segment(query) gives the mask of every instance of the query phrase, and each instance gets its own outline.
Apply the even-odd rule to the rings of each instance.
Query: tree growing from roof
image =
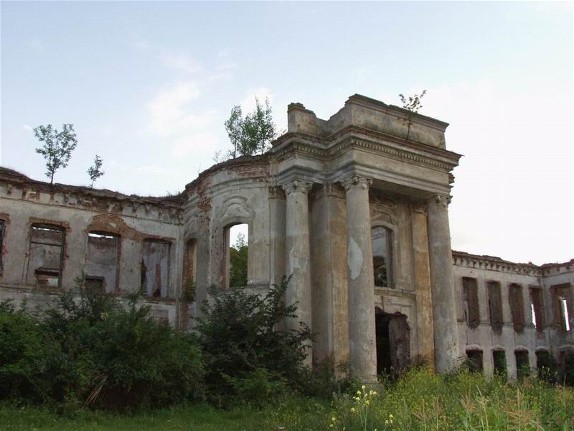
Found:
[[[93,187],[94,183],[99,177],[103,176],[105,172],[101,170],[103,161],[101,157],[97,155],[95,157],[93,166],[89,167],[90,168],[86,171],[89,175],[91,182],[90,187]]]
[[[406,141],[408,141],[412,124],[415,116],[422,107],[421,100],[426,93],[424,89],[420,95],[414,94],[413,96],[409,96],[408,99],[402,94],[399,94],[399,96],[403,105],[402,107],[407,110],[407,117],[404,121],[407,126],[407,130]]]
[[[77,142],[76,135],[72,124],[63,124],[63,128],[61,132],[54,128],[49,124],[39,126],[34,129],[34,133],[37,139],[44,144],[42,147],[36,148],[36,152],[42,155],[46,161],[46,171],[45,175],[50,179],[50,184],[53,184],[54,173],[60,168],[64,168],[68,166],[72,151],[76,148]]]
[[[229,158],[233,158],[244,155],[262,154],[269,149],[271,141],[276,137],[276,127],[273,121],[271,107],[267,98],[265,101],[265,106],[261,105],[256,97],[256,106],[255,110],[244,117],[240,106],[233,106],[230,117],[224,124],[230,140],[233,146],[233,150],[228,153]]]

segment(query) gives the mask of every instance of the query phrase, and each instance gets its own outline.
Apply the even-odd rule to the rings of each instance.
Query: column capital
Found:
[[[312,186],[312,183],[299,180],[294,180],[282,185],[282,187],[287,195],[295,192],[307,194],[310,190]]]
[[[277,186],[270,186],[268,187],[269,193],[269,198],[272,199],[285,199],[285,195],[283,187]]]
[[[433,204],[437,206],[438,207],[447,208],[451,201],[451,196],[449,195],[436,194],[430,199],[428,200],[429,204]]]
[[[372,180],[370,179],[353,174],[347,179],[341,181],[341,183],[347,192],[352,188],[356,188],[367,189],[372,184]]]

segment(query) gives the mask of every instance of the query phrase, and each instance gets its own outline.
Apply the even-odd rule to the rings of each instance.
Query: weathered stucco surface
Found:
[[[516,375],[516,359],[524,361],[526,351],[532,367],[541,348],[557,355],[572,348],[572,307],[573,265],[525,266],[451,251],[448,212],[453,173],[460,156],[445,149],[446,123],[417,114],[407,142],[406,111],[356,94],[328,120],[319,119],[300,103],[288,105],[288,131],[274,142],[271,150],[263,156],[245,157],[218,164],[200,174],[180,195],[162,198],[128,196],[109,191],[35,181],[9,169],[0,168],[0,227],[2,252],[0,262],[0,299],[27,300],[30,307],[47,303],[57,292],[74,288],[77,276],[113,295],[141,289],[156,317],[184,330],[190,330],[211,285],[225,290],[229,285],[229,228],[237,224],[248,224],[248,288],[261,293],[287,275],[293,276],[285,300],[298,303],[299,318],[316,333],[307,364],[312,367],[326,362],[347,365],[355,377],[373,382],[377,372],[403,366],[414,358],[427,358],[440,371],[450,370],[465,354],[481,358],[486,373],[493,372],[493,355],[505,351],[510,376]],[[489,319],[488,290],[494,281],[500,283],[499,322]],[[530,291],[539,314],[543,312],[545,323],[533,328]],[[523,294],[523,301],[509,304],[509,290],[515,298]],[[287,321],[287,327],[299,324],[295,321]]]

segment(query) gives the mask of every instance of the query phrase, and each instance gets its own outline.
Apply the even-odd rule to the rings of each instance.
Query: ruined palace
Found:
[[[445,123],[419,114],[409,119],[410,111],[355,94],[329,120],[323,120],[297,102],[288,106],[288,131],[273,142],[271,150],[260,156],[238,158],[211,167],[186,186],[181,194],[164,198],[131,196],[104,190],[35,181],[13,170],[0,168],[0,300],[11,298],[30,307],[47,303],[58,292],[74,288],[77,277],[113,295],[141,289],[155,316],[185,331],[190,329],[210,286],[229,288],[229,232],[232,225],[248,225],[248,288],[262,292],[285,275],[292,276],[285,300],[298,303],[299,317],[316,335],[307,361],[310,367],[327,360],[347,364],[355,377],[371,382],[381,370],[402,367],[415,358],[428,358],[439,371],[449,370],[465,356],[488,375],[503,369],[511,378],[526,369],[533,372],[541,361],[551,355],[558,360],[574,348],[573,317],[574,261],[540,266],[508,262],[498,258],[451,251],[448,205],[459,155],[445,149]]]

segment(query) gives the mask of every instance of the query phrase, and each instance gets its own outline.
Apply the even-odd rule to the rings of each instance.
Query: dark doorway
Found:
[[[377,307],[375,310],[376,322],[377,374],[387,373],[392,375],[404,368],[408,365],[410,356],[410,338],[409,333],[410,329],[407,322],[407,316],[398,312],[393,314],[386,313]]]

